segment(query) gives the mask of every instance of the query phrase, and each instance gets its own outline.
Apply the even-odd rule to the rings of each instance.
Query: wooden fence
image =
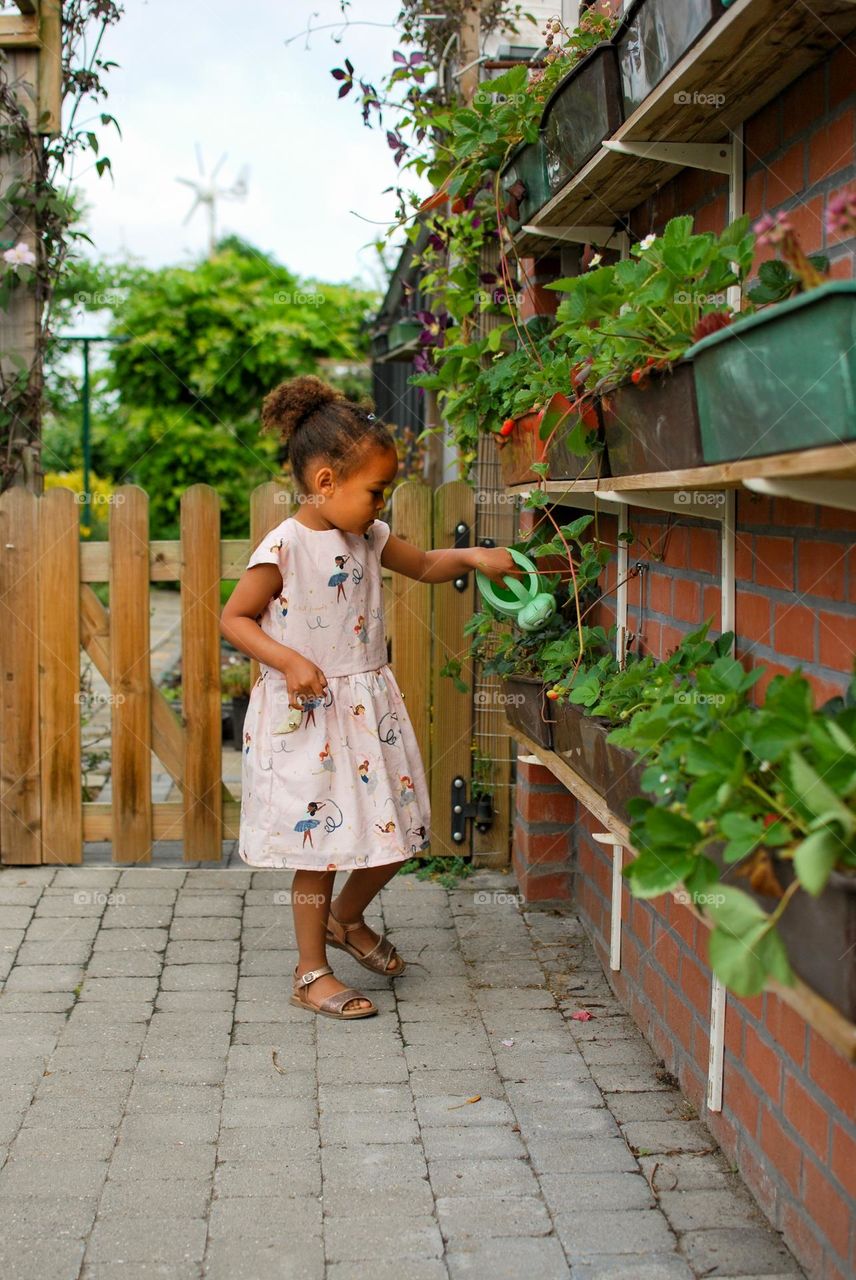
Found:
[[[115,863],[150,863],[155,840],[181,839],[186,861],[221,861],[222,840],[237,838],[240,806],[221,779],[220,581],[240,578],[252,547],[296,509],[290,490],[272,481],[258,487],[250,497],[250,540],[221,540],[219,496],[209,485],[194,485],[181,496],[179,540],[153,542],[149,537],[147,494],[136,485],[121,486],[111,497],[107,542],[81,543],[77,494],[59,487],[37,497],[18,486],[0,495],[0,677],[3,689],[0,757],[0,862],[17,865],[82,863],[85,841],[110,841]],[[452,779],[471,777],[472,701],[438,673],[444,662],[468,648],[462,629],[474,606],[472,574],[462,592],[452,582],[430,586],[388,573],[384,575],[385,613],[392,660],[423,755],[432,799],[431,854],[443,856],[470,851],[451,841],[449,814]],[[425,548],[454,545],[457,525],[473,526],[473,495],[468,485],[456,480],[433,491],[421,482],[407,481],[394,491],[391,524],[398,536]],[[112,801],[84,802],[81,784],[81,645],[109,687],[112,730]],[[150,665],[149,612],[150,582],[179,581],[181,594],[182,720],[153,682]],[[181,801],[152,803],[151,752],[180,787]],[[507,833],[494,832],[492,863],[507,861]],[[101,605],[93,583],[109,584],[109,609]],[[472,688],[472,673],[464,661],[463,677]]]

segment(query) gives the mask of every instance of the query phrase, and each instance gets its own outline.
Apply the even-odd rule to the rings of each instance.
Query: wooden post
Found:
[[[459,47],[460,55],[459,60],[460,66],[463,70],[459,80],[459,92],[464,103],[470,103],[478,87],[480,72],[478,60],[480,52],[481,26],[480,0],[469,0],[463,10],[461,21]]]

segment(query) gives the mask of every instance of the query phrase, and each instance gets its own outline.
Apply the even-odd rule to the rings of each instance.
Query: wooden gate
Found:
[[[150,541],[147,494],[135,485],[122,486],[110,497],[108,541],[80,543],[78,494],[57,487],[38,497],[17,486],[0,495],[0,675],[3,687],[0,744],[0,862],[15,865],[80,865],[86,841],[110,841],[115,863],[148,863],[155,840],[183,840],[185,861],[220,861],[223,839],[237,839],[240,804],[221,780],[220,581],[238,579],[254,546],[296,508],[289,488],[269,481],[250,495],[250,539],[221,540],[219,496],[209,485],[194,485],[181,496],[179,540]],[[390,657],[422,750],[432,801],[431,855],[458,855],[471,852],[470,823],[464,845],[451,841],[450,800],[453,778],[462,776],[470,793],[473,704],[438,672],[449,657],[461,658],[463,679],[473,688],[463,627],[474,606],[472,574],[461,591],[452,583],[431,585],[384,573],[385,610]],[[391,525],[398,535],[423,548],[454,546],[458,527],[473,528],[473,493],[462,481],[449,482],[434,492],[418,481],[406,481],[393,494]],[[112,736],[112,802],[83,801],[81,787],[80,646],[109,686]],[[149,583],[178,580],[181,594],[182,721],[152,680],[149,653]],[[181,790],[181,801],[152,802],[151,786],[152,751]],[[492,852],[482,861],[507,862],[508,830],[502,832],[493,831]],[[109,608],[104,608],[92,584],[108,583]]]

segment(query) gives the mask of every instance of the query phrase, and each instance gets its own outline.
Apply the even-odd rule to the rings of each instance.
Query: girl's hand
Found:
[[[472,560],[473,568],[479,570],[492,581],[502,586],[503,577],[525,578],[525,572],[517,563],[506,548],[486,548],[478,547],[472,549],[473,553]]]
[[[289,695],[289,705],[299,710],[304,709],[297,696],[323,698],[327,690],[327,681],[322,670],[318,666],[302,655],[296,653],[284,659],[280,669],[286,678]]]

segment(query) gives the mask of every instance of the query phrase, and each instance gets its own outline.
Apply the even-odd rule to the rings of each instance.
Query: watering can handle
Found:
[[[532,597],[532,593],[538,591],[540,583],[537,571],[531,560],[521,552],[509,547],[509,553],[520,566],[527,571],[529,583],[526,587],[518,580],[505,575],[503,580],[508,590],[515,596],[521,607]],[[493,594],[493,581],[480,571],[476,571],[477,582],[482,595],[486,597],[492,604],[498,603]]]

